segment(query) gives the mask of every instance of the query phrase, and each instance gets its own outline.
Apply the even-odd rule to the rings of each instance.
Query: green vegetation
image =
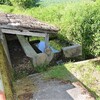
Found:
[[[45,8],[38,8],[38,12],[37,13],[37,9],[33,9],[33,11],[36,11],[31,14],[38,18],[44,21],[55,24],[56,25],[62,29],[59,32],[60,35],[59,36],[60,40],[62,37],[62,41],[65,38],[67,40],[75,42],[81,44],[83,48],[83,54],[85,58],[86,58],[91,55],[96,56],[100,55],[100,33],[100,23],[99,19],[100,19],[99,13],[100,15],[100,10],[99,8],[100,4],[98,3],[90,2],[92,3],[74,3],[62,5],[59,4],[59,5],[47,7]]]
[[[4,51],[1,43],[0,44],[0,75],[1,73],[0,77],[0,79],[2,75],[2,79],[5,93],[7,100],[13,100],[12,86],[11,88],[12,85],[11,82],[12,79],[10,78],[12,78],[11,73],[12,75],[12,71],[9,65],[8,64]],[[0,87],[2,87],[1,85]]]
[[[18,71],[14,70],[13,74],[13,78],[14,77],[12,81],[15,82],[15,81],[24,77],[28,76],[28,73],[27,72],[22,70],[23,71]]]
[[[70,2],[74,2],[87,1],[92,1],[90,0],[0,0],[0,4],[11,5],[16,6],[27,7],[31,7],[32,6],[33,7],[36,3],[40,6],[47,6],[59,3],[63,3],[67,2],[65,3]]]
[[[76,2],[87,1],[92,1],[90,0],[40,0],[39,4],[41,5],[39,6],[49,6],[55,4],[57,4],[60,3],[58,4],[63,3]]]
[[[43,6],[38,7],[34,7],[29,9],[25,9],[16,7],[16,8],[12,6],[3,6],[5,5],[0,6],[0,11],[10,13],[14,13],[21,14],[30,15],[39,19],[46,22],[51,23],[59,27],[60,29],[58,36],[60,38],[58,39],[72,41],[78,43],[82,45],[83,52],[83,56],[84,58],[88,58],[92,56],[99,56],[100,54],[100,20],[99,22],[100,16],[100,11],[99,6],[100,8],[100,4],[99,0],[97,0],[97,2],[84,2],[66,3],[62,3],[56,4],[46,7],[41,7]]]
[[[86,59],[87,58],[92,55],[93,56],[100,56],[100,0],[97,0],[96,2],[90,1],[92,2],[83,2],[65,3],[65,2],[57,4],[53,2],[51,6],[48,6],[44,7],[45,3],[44,5],[43,2],[40,2],[41,5],[39,7],[27,8],[25,10],[25,7],[32,6],[31,0],[29,0],[29,2],[26,2],[28,0],[23,0],[25,2],[20,2],[21,0],[19,0],[19,3],[16,1],[10,0],[14,3],[11,3],[15,6],[0,5],[0,10],[1,12],[12,13],[22,14],[26,15],[30,15],[33,17],[35,17],[41,20],[57,26],[61,29],[60,30],[58,34],[58,38],[63,41],[64,40],[65,40],[81,44],[82,46],[83,51],[83,55]],[[99,74],[100,76],[100,63],[96,62],[87,62],[89,63],[81,64],[76,64],[70,63],[56,66],[52,68],[46,72],[43,73],[45,79],[57,79],[65,81],[69,81],[68,80],[73,82],[79,80],[88,88],[89,88],[92,94],[99,100],[98,96],[100,97],[99,89],[100,89],[99,83],[100,81]],[[50,43],[59,50],[60,50],[62,44],[54,42],[51,41]],[[22,72],[22,74],[18,74],[16,71],[15,76],[18,75],[18,77],[15,77],[16,79],[27,75],[26,72]],[[48,70],[44,67],[38,67],[37,71],[43,72],[43,70]],[[51,0],[47,0],[48,4],[50,4]],[[22,6],[24,8],[19,8],[18,6]],[[4,4],[8,4],[8,2],[4,2]]]
[[[0,0],[0,4],[4,4],[9,5],[11,4],[10,1],[11,0]]]
[[[62,48],[63,47],[69,46],[72,45],[68,42],[63,40],[61,42],[60,38],[59,40],[55,39],[56,40],[52,40],[49,42],[50,46],[51,46],[55,49],[60,51]]]
[[[44,74],[43,74],[45,79],[56,79],[61,80],[66,82],[67,81],[75,82],[79,80],[80,81],[85,85],[94,96],[94,97],[98,98],[98,95],[100,98],[100,94],[99,90],[100,88],[99,84],[100,80],[99,74],[100,76],[100,70],[98,70],[98,66],[100,69],[100,63],[99,61],[97,62],[90,62],[79,64],[69,63],[61,65],[59,65],[49,69],[48,71],[44,72]]]
[[[36,0],[10,0],[10,1],[13,6],[17,6],[25,8],[31,7],[35,5],[36,4]]]
[[[13,5],[11,6],[15,6],[18,7],[16,6],[26,8],[35,6],[35,5],[37,1],[38,0],[0,0],[0,4],[11,5],[9,6]]]

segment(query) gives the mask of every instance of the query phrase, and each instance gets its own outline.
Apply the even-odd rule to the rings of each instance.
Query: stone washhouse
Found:
[[[37,66],[49,64],[52,60],[54,56],[54,54],[51,49],[49,45],[49,35],[53,35],[58,33],[59,29],[57,27],[50,25],[47,24],[37,20],[37,19],[27,16],[22,15],[10,14],[0,13],[0,39],[2,43],[4,49],[8,60],[9,62],[9,64],[11,64],[9,52],[6,39],[5,36],[7,34],[12,34],[16,35],[25,53],[27,57],[31,58],[32,62],[35,67]],[[32,47],[27,39],[24,37],[28,36],[30,36],[34,38],[35,37],[43,37],[45,41],[45,47],[44,52],[40,53],[36,53],[36,52]],[[72,46],[67,47],[63,47],[62,49],[63,53],[65,56],[66,57],[78,56],[82,54],[81,46],[77,44],[72,44]]]

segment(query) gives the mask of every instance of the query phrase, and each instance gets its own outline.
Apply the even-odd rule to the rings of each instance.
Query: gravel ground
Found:
[[[27,75],[35,73],[34,72],[34,68],[32,66],[30,58],[27,57],[24,52],[18,40],[15,40],[8,42],[8,46],[10,54],[12,65],[16,76],[17,74],[18,78],[22,76],[20,75],[24,76],[22,75]]]

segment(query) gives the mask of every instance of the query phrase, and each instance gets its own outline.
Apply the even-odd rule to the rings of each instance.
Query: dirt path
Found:
[[[40,74],[33,74],[35,75],[31,75],[23,79],[19,80],[16,80],[18,81],[14,83],[14,88],[15,86],[16,93],[18,100],[95,100],[83,86],[78,82],[73,83],[69,82],[65,82],[56,80],[48,80],[48,81],[42,78],[44,77]]]

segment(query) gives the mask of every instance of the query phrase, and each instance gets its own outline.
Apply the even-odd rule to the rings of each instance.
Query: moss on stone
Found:
[[[0,44],[0,70],[2,77],[4,88],[5,93],[6,97],[6,100],[14,100],[13,97],[12,88],[11,83],[11,79],[10,74],[12,71],[10,73],[9,68],[9,64],[7,62],[6,56],[1,43]]]

